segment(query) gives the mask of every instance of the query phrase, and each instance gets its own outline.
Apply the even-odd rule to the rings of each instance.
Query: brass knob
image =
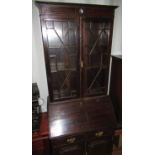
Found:
[[[77,138],[70,138],[66,140],[68,141],[66,142],[70,143],[74,143],[76,139]]]
[[[96,137],[100,137],[104,135],[102,134],[105,132],[101,131],[96,133],[95,134]]]
[[[81,59],[80,63],[80,67],[83,68],[83,61]]]
[[[81,15],[84,13],[84,10],[81,8],[80,7],[79,12]]]

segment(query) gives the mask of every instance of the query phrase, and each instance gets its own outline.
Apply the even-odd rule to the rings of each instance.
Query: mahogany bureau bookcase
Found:
[[[93,5],[81,4],[36,2],[39,9],[42,35],[43,43],[48,86],[49,93],[48,104],[48,111],[49,131],[50,145],[53,155],[110,155],[112,152],[113,137],[116,126],[116,119],[110,97],[107,95],[109,71],[109,64],[111,51],[114,11],[116,6]]]

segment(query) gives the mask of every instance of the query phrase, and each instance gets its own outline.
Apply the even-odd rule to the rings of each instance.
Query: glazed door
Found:
[[[45,52],[46,65],[49,87],[49,94],[50,94],[53,101],[73,98],[77,98],[79,95],[80,76],[79,69],[79,24],[78,20],[74,19],[66,18],[55,17],[57,18],[43,18],[42,21],[42,28]]]
[[[83,60],[83,95],[86,96],[100,95],[107,94],[108,81],[109,67],[109,59],[111,43],[112,19],[105,19],[93,17],[91,18],[86,17],[88,18],[83,18],[82,23],[82,33],[83,37],[82,50],[83,56],[82,54]]]

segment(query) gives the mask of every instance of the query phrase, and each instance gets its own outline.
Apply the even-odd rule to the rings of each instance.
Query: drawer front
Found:
[[[110,155],[112,151],[113,139],[113,133],[115,133],[111,130],[105,129],[101,129],[103,130],[97,130],[88,134],[87,139],[87,144],[86,142],[87,146],[86,144],[87,155]]]
[[[88,133],[87,136],[87,140],[91,140],[100,139],[108,137],[112,137],[114,133],[114,131],[110,130],[106,130],[108,129],[104,130],[106,129],[102,130],[97,130],[93,132]]]
[[[53,139],[51,140],[53,147],[61,146],[66,145],[68,145],[80,143],[84,141],[84,137],[82,136],[69,136],[60,138]]]
[[[81,144],[72,144],[64,146],[58,147],[53,149],[53,155],[85,155],[85,149],[84,145],[85,147],[84,143],[79,143]]]
[[[113,143],[111,138],[101,138],[103,139],[93,140],[87,143],[87,149],[86,147],[87,151],[87,155],[110,155],[112,151],[112,149]]]

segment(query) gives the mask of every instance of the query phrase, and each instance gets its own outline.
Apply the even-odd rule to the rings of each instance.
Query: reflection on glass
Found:
[[[71,21],[67,20],[60,20],[54,21],[56,20],[47,21],[46,23],[47,33],[48,43],[49,51],[48,49],[49,55],[50,69],[52,77],[53,95],[54,100],[69,98],[75,98],[77,95],[77,90],[78,84],[77,79],[78,81],[77,73],[78,75],[77,64],[77,55],[78,51],[77,46],[78,46],[77,25],[75,21]]]
[[[110,25],[108,20],[104,19],[103,21],[99,20],[94,20],[93,22],[89,19],[85,21],[84,28],[85,36],[88,36],[88,38],[84,40],[84,48],[85,54],[84,52],[85,72],[84,80],[85,90],[86,88],[85,92],[87,95],[100,94],[106,91],[106,83],[107,78],[106,73],[108,66],[108,52],[110,33]]]

